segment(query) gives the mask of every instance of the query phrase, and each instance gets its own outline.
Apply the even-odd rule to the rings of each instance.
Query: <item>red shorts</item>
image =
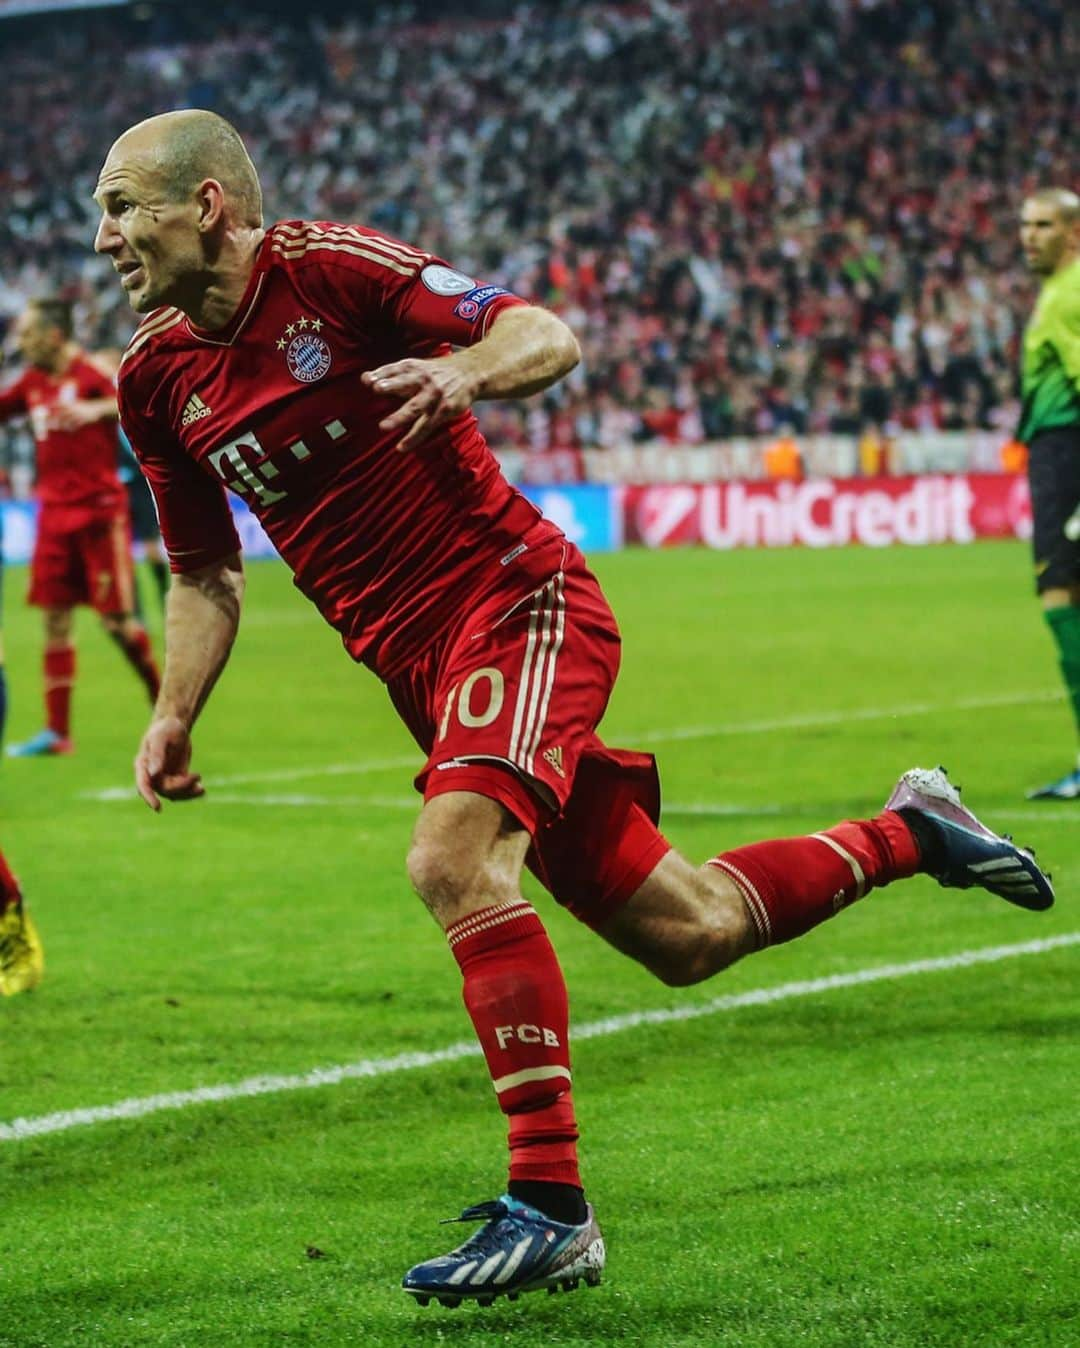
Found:
[[[589,925],[599,926],[631,895],[670,847],[654,827],[659,817],[659,783],[652,755],[606,749],[595,734],[618,671],[620,640],[616,622],[598,584],[577,549],[569,546],[563,569],[526,599],[497,594],[486,599],[388,686],[395,707],[429,758],[415,783],[426,799],[451,791],[471,791],[500,802],[532,835],[528,864],[555,897]]]
[[[31,564],[28,603],[45,608],[69,608],[83,603],[106,615],[130,613],[134,607],[134,587],[129,522],[126,509],[121,508],[105,516],[45,508],[40,511],[37,536]]]

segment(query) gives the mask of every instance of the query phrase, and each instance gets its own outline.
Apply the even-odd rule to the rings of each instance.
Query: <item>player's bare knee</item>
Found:
[[[69,609],[47,609],[44,616],[45,635],[47,643],[54,645],[66,644],[70,639],[72,627],[72,615]]]
[[[418,821],[407,860],[407,870],[412,885],[444,929],[474,911],[520,898],[520,874],[529,836],[502,806],[491,800],[464,791],[440,795],[427,802]]]
[[[507,886],[506,879],[490,858],[463,847],[457,839],[428,836],[414,840],[407,857],[407,871],[412,886],[444,928],[472,912],[520,896],[516,885]]]

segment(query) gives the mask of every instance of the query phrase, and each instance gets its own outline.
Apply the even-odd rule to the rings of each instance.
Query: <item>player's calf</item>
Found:
[[[924,871],[946,887],[981,887],[1019,906],[1037,910],[1053,904],[1053,889],[1031,853],[985,827],[962,803],[942,770],[913,769],[902,776],[881,814],[866,820],[847,821],[813,835],[757,843],[717,855],[698,873],[673,852],[668,854],[601,932],[611,943],[640,962],[669,986],[700,982],[753,950],[795,939],[877,888]]]
[[[638,961],[663,983],[673,987],[692,985],[709,978],[756,948],[756,938],[749,911],[735,883],[726,875],[708,867],[696,868],[674,851],[669,851],[634,895],[601,930],[601,934],[618,949]]]

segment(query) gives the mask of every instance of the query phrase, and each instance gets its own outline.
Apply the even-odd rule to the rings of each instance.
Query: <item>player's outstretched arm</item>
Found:
[[[166,657],[161,689],[152,720],[137,753],[134,766],[137,791],[150,808],[160,811],[161,797],[172,800],[192,799],[204,795],[200,775],[190,771],[191,747],[190,731],[228,658],[238,628],[244,585],[242,563],[237,553],[200,570],[174,576],[167,600],[166,627]]]
[[[434,432],[479,400],[524,397],[548,387],[569,372],[580,360],[580,348],[570,329],[556,315],[535,306],[517,306],[498,313],[486,336],[474,345],[434,359],[406,359],[364,373],[362,381],[379,393],[405,400],[402,406],[380,423],[380,430],[401,433],[398,450],[413,450]]]

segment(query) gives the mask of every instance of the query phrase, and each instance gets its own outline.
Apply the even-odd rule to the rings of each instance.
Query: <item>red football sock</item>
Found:
[[[134,668],[147,689],[151,702],[156,702],[160,686],[160,676],[152,651],[150,640],[145,628],[138,626],[128,635],[120,635],[117,639],[128,661]]]
[[[44,676],[46,719],[47,727],[63,738],[68,738],[70,731],[70,707],[72,688],[75,680],[76,654],[73,645],[47,648],[44,654]]]
[[[572,1103],[568,1032],[568,1001],[564,980],[555,952],[537,914],[527,902],[521,900],[479,910],[450,927],[445,934],[464,977],[463,997],[481,1045],[502,1111],[509,1117],[510,1181],[543,1181],[581,1186],[576,1147],[578,1132]]]
[[[887,810],[869,821],[848,821],[815,835],[757,843],[725,853],[706,863],[724,871],[738,886],[756,927],[759,947],[782,943],[801,935],[873,889],[919,871],[919,850],[913,834],[899,814]]]
[[[11,904],[17,903],[20,897],[20,892],[18,884],[14,876],[10,870],[2,853],[0,853],[0,913],[4,912]]]

